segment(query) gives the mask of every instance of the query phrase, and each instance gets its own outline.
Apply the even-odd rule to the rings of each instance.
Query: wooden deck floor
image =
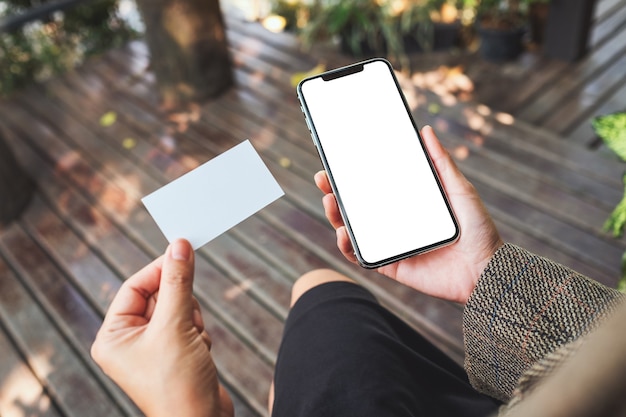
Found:
[[[589,121],[592,117],[626,110],[626,10],[626,0],[602,0],[597,2],[589,45],[589,53],[579,61],[572,64],[561,61],[548,59],[536,53],[527,53],[515,62],[502,64],[487,63],[470,54],[451,55],[441,55],[432,62],[416,63],[437,79],[437,75],[441,76],[442,68],[462,68],[464,74],[472,81],[473,88],[470,92],[462,88],[454,90],[452,94],[461,101],[479,103],[510,114],[530,124],[547,130],[569,141],[594,149],[602,148],[594,134]]]
[[[167,244],[138,199],[144,195],[249,137],[286,192],[286,196],[198,251],[196,293],[204,309],[207,329],[214,339],[214,352],[223,380],[234,396],[238,416],[264,415],[267,393],[288,304],[290,284],[301,274],[316,267],[333,267],[351,276],[373,290],[380,300],[424,333],[457,361],[462,361],[461,307],[429,298],[346,262],[336,250],[334,233],[323,216],[319,192],[312,183],[312,174],[321,168],[289,80],[295,72],[307,70],[323,59],[330,68],[350,61],[346,57],[301,51],[291,34],[269,34],[257,24],[229,18],[229,33],[238,87],[172,122],[159,111],[145,45],[139,41],[92,60],[76,71],[0,102],[0,128],[40,187],[24,216],[0,234],[0,410],[1,416],[96,416],[139,415],[135,407],[93,364],[88,350],[108,305],[123,280],[162,252]],[[598,7],[591,56],[573,66],[528,56],[500,70],[472,56],[461,57],[463,70],[475,89],[462,89],[466,84],[427,83],[438,73],[435,66],[400,80],[419,124],[432,124],[484,199],[504,239],[554,259],[611,286],[615,284],[626,243],[601,233],[601,225],[621,196],[623,166],[601,152],[589,150],[587,140],[568,140],[592,113],[611,110],[623,105],[624,71],[619,73],[626,41],[626,0],[602,0]],[[567,102],[570,110],[600,84],[604,86],[595,103],[581,108],[565,127],[553,120]],[[111,110],[118,116],[115,123],[104,128],[99,118]],[[612,83],[605,85],[599,68],[610,68]],[[466,80],[454,70],[446,70],[446,80]],[[435,86],[448,84],[447,92]],[[490,89],[490,81],[502,83]]]

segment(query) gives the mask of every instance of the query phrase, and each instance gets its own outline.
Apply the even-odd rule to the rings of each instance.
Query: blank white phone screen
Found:
[[[362,71],[325,81],[320,77],[305,81],[301,86],[301,92],[329,170],[359,253],[365,263],[374,264],[411,252],[420,251],[456,237],[458,230],[426,157],[417,133],[394,80],[389,66],[383,60],[366,63]]]

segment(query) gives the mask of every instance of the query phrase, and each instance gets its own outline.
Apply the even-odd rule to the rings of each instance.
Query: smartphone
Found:
[[[362,267],[375,268],[452,243],[459,237],[458,224],[390,63],[382,58],[375,58],[304,79],[298,85],[297,92],[306,121],[335,195],[358,261]]]

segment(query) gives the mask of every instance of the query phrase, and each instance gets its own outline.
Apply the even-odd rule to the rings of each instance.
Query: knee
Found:
[[[355,282],[355,281],[340,273],[329,269],[318,269],[304,274],[295,282],[292,288],[291,299],[291,306],[293,306],[300,297],[309,290],[319,285],[330,282],[342,281],[345,282]]]

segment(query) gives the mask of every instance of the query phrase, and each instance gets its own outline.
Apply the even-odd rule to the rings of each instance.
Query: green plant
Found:
[[[618,113],[597,117],[592,120],[592,125],[597,135],[601,138],[605,145],[615,153],[622,161],[626,162],[626,111]],[[604,230],[611,232],[613,236],[617,238],[622,237],[626,226],[626,173],[622,179],[625,186],[624,195],[621,200],[616,206],[603,226]],[[622,259],[622,275],[618,287],[621,291],[626,291],[626,252]]]
[[[405,39],[413,39],[424,51],[428,51],[432,49],[434,42],[434,29],[431,14],[434,10],[440,10],[441,6],[433,5],[431,0],[427,2],[421,1],[412,1],[396,15],[395,19],[399,33],[404,44]]]
[[[64,12],[58,12],[39,21],[30,23],[17,31],[0,34],[0,72],[0,95],[5,95],[30,83],[43,80],[81,63],[87,57],[121,44],[134,36],[134,31],[127,26],[117,14],[117,0],[99,0],[86,3]],[[11,0],[2,2],[5,7],[4,16],[20,13],[38,3],[32,0]]]
[[[271,10],[273,14],[284,17],[286,23],[284,29],[288,31],[294,31],[298,29],[302,20],[302,12],[307,8],[298,0],[274,0],[272,3]]]
[[[525,0],[479,0],[477,7],[477,17],[481,26],[490,29],[505,30],[517,28],[522,26],[526,23],[525,10]]]
[[[428,0],[428,6],[431,11],[437,13],[442,13],[443,10],[447,8],[454,9],[457,11],[461,11],[470,8],[475,8],[479,0]],[[441,20],[445,21],[448,20],[444,18]]]
[[[503,29],[522,26],[526,23],[527,15],[529,9],[532,4],[547,4],[552,0],[463,0],[464,6],[474,8],[478,17],[484,24],[494,28],[503,28]]]
[[[394,27],[389,11],[388,4],[379,5],[375,0],[345,0],[343,1],[335,1],[323,4],[313,4],[310,14],[311,19],[301,32],[301,37],[305,46],[309,46],[318,41],[339,37],[343,45],[353,54],[359,56],[370,52],[381,53],[386,47],[390,51],[398,51],[400,42],[398,34]]]

